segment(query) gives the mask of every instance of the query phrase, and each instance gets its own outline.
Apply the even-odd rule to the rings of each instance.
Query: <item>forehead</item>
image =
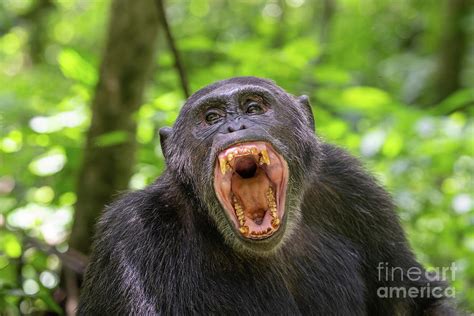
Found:
[[[262,86],[249,84],[241,84],[229,83],[212,88],[207,91],[200,91],[194,100],[189,99],[188,106],[193,108],[198,107],[203,104],[206,104],[212,102],[223,102],[245,96],[252,95],[252,94],[261,96],[265,98],[271,98],[272,92],[267,88]]]

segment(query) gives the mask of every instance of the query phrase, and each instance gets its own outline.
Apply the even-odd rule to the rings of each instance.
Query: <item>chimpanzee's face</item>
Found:
[[[195,193],[202,198],[204,206],[216,223],[223,236],[234,245],[242,245],[247,249],[262,251],[272,250],[282,241],[288,226],[296,225],[300,216],[299,204],[304,178],[304,170],[307,147],[315,142],[311,123],[312,119],[299,101],[268,81],[254,78],[244,80],[228,80],[203,89],[191,97],[184,107],[174,127],[173,134],[167,147],[168,167],[176,167],[183,180],[192,183]]]

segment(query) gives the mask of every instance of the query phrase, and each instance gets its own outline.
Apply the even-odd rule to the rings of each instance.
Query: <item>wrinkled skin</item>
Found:
[[[314,135],[314,121],[307,97],[293,97],[270,81],[252,77],[241,77],[218,82],[202,89],[188,99],[172,129],[164,128],[160,132],[163,151],[168,167],[156,182],[142,190],[128,194],[107,208],[100,221],[90,264],[87,271],[79,307],[79,315],[129,314],[144,315],[232,314],[341,315],[448,315],[456,313],[444,298],[384,299],[377,297],[377,287],[384,286],[424,287],[428,282],[423,276],[415,282],[397,278],[391,282],[378,280],[377,267],[381,261],[406,270],[413,266],[423,269],[413,256],[396,215],[390,197],[360,165],[358,161],[339,148],[324,143]],[[257,241],[244,238],[235,230],[217,198],[213,186],[216,155],[231,144],[245,141],[265,141],[271,143],[287,162],[289,175],[283,223],[277,233],[269,238]],[[245,113],[245,99],[256,94],[265,101],[267,111],[254,115]],[[206,111],[217,104],[225,114],[215,123],[208,125]],[[442,282],[430,281],[431,286],[445,286]]]

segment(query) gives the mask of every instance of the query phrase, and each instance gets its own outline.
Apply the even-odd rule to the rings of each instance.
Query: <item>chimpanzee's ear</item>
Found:
[[[160,143],[163,155],[164,155],[166,161],[168,159],[167,156],[168,156],[167,149],[167,145],[168,139],[172,132],[172,128],[168,127],[164,127],[159,130],[160,139]]]
[[[315,131],[315,122],[312,110],[312,108],[309,101],[309,97],[305,95],[302,95],[297,98],[298,101],[303,107],[307,113],[307,117],[309,121],[310,126],[313,131]]]

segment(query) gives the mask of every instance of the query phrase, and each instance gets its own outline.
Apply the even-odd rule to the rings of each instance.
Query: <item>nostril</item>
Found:
[[[244,124],[240,123],[235,123],[237,124],[230,124],[227,128],[228,132],[230,133],[240,130],[246,129],[246,126]]]

